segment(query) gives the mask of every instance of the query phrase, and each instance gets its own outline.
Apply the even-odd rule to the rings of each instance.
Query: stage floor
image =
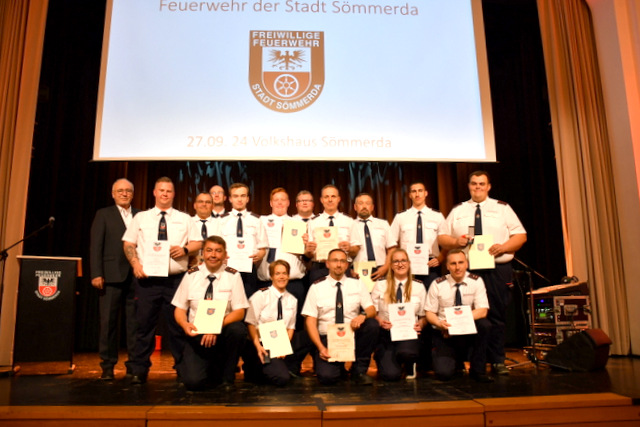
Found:
[[[153,365],[147,384],[132,386],[124,378],[124,364],[116,365],[116,379],[112,381],[99,381],[100,369],[97,353],[74,355],[75,370],[72,374],[56,375],[26,375],[22,372],[0,378],[0,405],[7,406],[163,405],[288,406],[313,406],[321,409],[329,405],[359,405],[454,401],[489,398],[542,396],[612,392],[632,398],[634,406],[640,404],[640,358],[611,357],[604,370],[585,373],[573,373],[557,370],[541,365],[537,368],[533,365],[515,367],[508,376],[495,377],[495,382],[488,384],[477,383],[466,376],[447,382],[438,381],[431,375],[393,383],[376,380],[372,386],[358,386],[346,382],[331,386],[321,386],[310,371],[309,359],[304,363],[304,376],[281,388],[244,382],[239,374],[235,390],[229,392],[217,389],[200,392],[189,392],[177,383],[170,354],[157,352],[152,359]],[[507,356],[517,361],[527,360],[521,350],[511,350]],[[373,363],[368,374],[375,376],[375,367]]]

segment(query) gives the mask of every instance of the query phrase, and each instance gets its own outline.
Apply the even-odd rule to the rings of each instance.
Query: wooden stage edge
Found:
[[[333,405],[322,408],[311,406],[265,406],[261,407],[195,406],[0,406],[0,426],[74,426],[163,427],[188,423],[189,427],[212,426],[257,426],[290,427],[306,426],[322,427],[335,427],[364,425],[371,427],[394,425],[395,422],[418,423],[424,422],[431,427],[440,426],[572,426],[579,425],[598,426],[640,426],[640,406],[634,406],[631,398],[612,393],[586,394],[479,399],[462,401],[429,402],[370,405]]]

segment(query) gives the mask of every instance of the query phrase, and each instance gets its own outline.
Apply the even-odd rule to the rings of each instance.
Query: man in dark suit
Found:
[[[101,379],[114,380],[114,367],[118,360],[118,314],[124,305],[128,353],[130,359],[135,343],[136,325],[133,276],[130,265],[122,249],[122,237],[132,218],[140,210],[130,207],[133,196],[133,184],[125,179],[119,179],[112,185],[112,195],[115,205],[97,210],[91,229],[90,257],[92,286],[99,290],[100,330],[99,349],[102,371]],[[125,362],[129,375],[129,362]]]

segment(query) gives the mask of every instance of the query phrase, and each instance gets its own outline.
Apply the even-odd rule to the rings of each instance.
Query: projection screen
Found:
[[[481,0],[283,1],[250,0],[235,1],[108,0],[106,14],[93,160],[302,160],[397,161],[496,161]]]

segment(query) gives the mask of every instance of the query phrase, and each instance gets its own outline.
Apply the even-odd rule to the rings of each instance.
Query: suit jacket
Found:
[[[106,283],[117,283],[125,281],[130,271],[130,264],[124,255],[122,237],[126,229],[126,227],[119,210],[115,204],[97,211],[91,227],[90,262],[91,274],[91,278],[103,277]],[[141,210],[132,208],[132,215],[135,215]]]

